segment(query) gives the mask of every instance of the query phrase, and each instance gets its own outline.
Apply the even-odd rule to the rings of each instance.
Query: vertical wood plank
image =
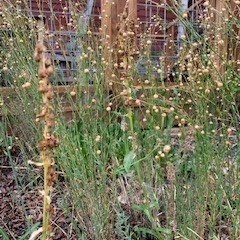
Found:
[[[111,27],[112,23],[111,18],[111,4],[112,0],[101,0],[101,22],[102,34],[103,38],[106,42],[105,41],[105,46],[108,46],[109,43],[111,43],[112,35]]]
[[[103,53],[103,57],[107,64],[106,66],[105,64],[105,70],[104,74],[105,76],[104,83],[107,87],[108,85],[108,81],[110,80],[111,72],[110,68],[111,60],[111,54],[112,36],[112,0],[101,0],[101,18],[102,38],[102,45],[104,48]]]
[[[128,5],[128,16],[129,20],[131,20],[136,21],[137,19],[137,0],[129,0]]]
[[[227,34],[226,33],[226,28],[225,19],[228,18],[229,14],[227,2],[226,0],[220,0],[216,1],[216,17],[217,29],[217,33],[222,41],[222,43],[218,43],[217,51],[218,55],[217,63],[218,69],[222,76],[223,73],[224,75],[224,70],[222,64],[222,59],[226,59],[227,58],[228,44],[229,39]],[[223,10],[226,9],[226,11]]]

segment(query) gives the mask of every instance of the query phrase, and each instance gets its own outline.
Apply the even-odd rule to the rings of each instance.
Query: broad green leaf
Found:
[[[134,151],[131,151],[127,153],[124,158],[124,168],[127,174],[129,172],[130,168],[133,163],[133,159],[134,159],[136,155],[135,155]]]
[[[160,232],[170,235],[172,232],[172,230],[168,228],[156,227],[156,231],[157,230]]]
[[[162,228],[158,228],[157,231],[143,227],[137,227],[136,226],[135,231],[145,233],[145,234],[149,234],[157,238],[158,239],[162,239],[162,237],[163,237],[161,233],[166,234],[171,234],[171,230],[169,229]]]

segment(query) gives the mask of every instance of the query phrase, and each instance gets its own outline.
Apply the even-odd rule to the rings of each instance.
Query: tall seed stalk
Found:
[[[38,148],[40,152],[40,157],[44,170],[44,190],[42,191],[44,204],[43,207],[43,229],[42,240],[52,239],[51,234],[51,229],[50,218],[52,213],[51,198],[51,194],[53,190],[53,185],[56,179],[56,175],[55,171],[54,162],[52,156],[52,149],[58,146],[60,140],[53,134],[52,129],[54,125],[54,114],[52,110],[51,101],[54,95],[51,83],[49,81],[49,77],[53,72],[50,59],[46,58],[45,53],[46,49],[42,43],[38,43],[36,46],[34,56],[35,60],[38,64],[39,90],[42,95],[42,109],[41,113],[36,115],[36,119],[37,123],[41,118],[44,120],[44,125],[43,138],[38,145]]]

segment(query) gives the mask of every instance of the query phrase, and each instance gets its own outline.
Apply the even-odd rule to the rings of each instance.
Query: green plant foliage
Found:
[[[0,229],[0,234],[3,238],[3,240],[10,240],[10,239],[5,231],[1,228]]]
[[[149,26],[135,21],[134,35],[130,28],[132,23],[127,19],[121,22],[120,32],[117,37],[112,50],[104,36],[95,35],[90,28],[84,36],[80,31],[78,7],[72,5],[72,18],[76,31],[75,42],[79,55],[78,61],[74,63],[74,83],[65,84],[66,73],[60,63],[55,63],[53,82],[57,85],[60,81],[65,93],[55,93],[54,113],[57,117],[53,132],[60,136],[61,142],[59,148],[54,150],[55,159],[60,181],[58,188],[60,207],[70,220],[69,232],[65,231],[66,239],[73,231],[77,239],[92,239],[96,240],[117,239],[129,240],[134,239],[240,239],[240,191],[239,110],[240,88],[239,56],[233,57],[239,48],[239,36],[236,30],[239,26],[239,6],[233,9],[226,6],[221,13],[208,5],[210,1],[206,1],[192,12],[183,12],[177,1],[159,1],[167,2],[166,11],[175,15],[177,19],[170,35],[168,27],[170,23],[164,21],[157,15],[152,16],[153,23]],[[1,123],[0,147],[2,156],[9,158],[19,192],[30,190],[20,184],[17,168],[10,151],[17,137],[24,163],[24,167],[28,166],[28,160],[38,161],[38,151],[36,146],[40,138],[41,127],[35,123],[35,114],[41,110],[39,104],[41,99],[37,92],[36,66],[33,60],[33,44],[36,38],[34,31],[26,31],[25,21],[31,22],[33,29],[36,23],[22,16],[19,20],[13,17],[17,15],[15,7],[8,7],[4,15],[12,32],[0,30],[0,74],[1,86],[12,86],[14,94],[7,96],[1,95],[1,110],[5,113]],[[38,192],[36,185],[41,184],[41,171],[27,167],[27,171],[34,184],[30,184],[34,191]],[[25,239],[32,232],[38,228],[38,223],[29,223],[25,234],[17,239]],[[3,128],[3,122],[8,124],[10,128],[18,130],[11,137]],[[9,238],[5,228],[0,228],[0,233],[4,240]],[[164,32],[166,43],[160,46],[156,44]],[[177,36],[176,32],[179,26],[183,26],[184,36]],[[224,45],[228,41],[226,53],[219,54]],[[212,18],[223,20],[221,27]],[[168,50],[177,55],[172,58],[167,55]],[[109,50],[109,55],[104,57],[105,49]],[[139,36],[137,41],[133,41],[132,36]],[[2,52],[6,48],[11,47],[9,52]],[[173,43],[169,36],[175,34]],[[58,49],[65,51],[64,44]],[[159,15],[163,8],[162,4],[159,8]],[[28,218],[28,208],[24,216]],[[52,39],[46,38],[46,43]],[[58,42],[64,42],[62,37]]]

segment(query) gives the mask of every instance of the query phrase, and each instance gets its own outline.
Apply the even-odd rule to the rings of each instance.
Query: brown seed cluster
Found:
[[[47,150],[48,147],[49,148],[57,147],[59,143],[59,139],[52,134],[52,128],[54,125],[54,115],[52,111],[51,113],[51,101],[52,99],[54,94],[52,86],[48,79],[49,77],[52,73],[53,72],[50,59],[45,57],[45,53],[46,49],[44,45],[38,43],[36,46],[34,54],[35,61],[39,64],[38,70],[39,82],[39,91],[42,95],[43,102],[42,107],[41,113],[40,113],[36,115],[36,119],[38,122],[40,118],[44,118],[45,123],[44,136],[43,140],[38,144],[38,147],[40,151]]]
[[[52,186],[52,183],[55,182],[57,177],[55,169],[53,165],[50,165],[48,169],[47,180],[47,184],[48,186]]]
[[[50,138],[44,139],[38,144],[38,148],[40,151],[44,151],[44,150],[53,148],[58,146],[59,144],[59,139],[58,137],[54,137],[52,134],[48,137]]]

